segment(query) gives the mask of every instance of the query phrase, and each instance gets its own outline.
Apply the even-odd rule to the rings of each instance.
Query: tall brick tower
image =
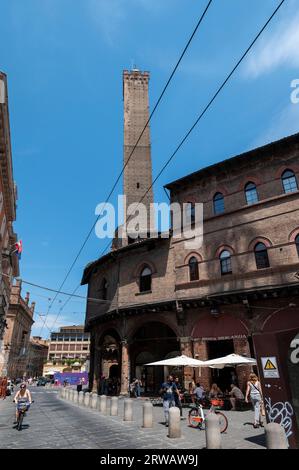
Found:
[[[149,117],[149,95],[148,91],[149,83],[149,72],[142,72],[134,68],[131,72],[126,70],[123,73],[123,89],[124,111],[124,165],[130,159],[124,171],[124,193],[127,198],[127,206],[133,203],[138,203],[152,183],[152,168],[151,155],[150,132],[148,125],[131,157],[130,156],[133,149]],[[142,202],[147,208],[148,217],[147,222],[149,227],[150,204],[153,203],[153,193],[152,188],[147,194]]]

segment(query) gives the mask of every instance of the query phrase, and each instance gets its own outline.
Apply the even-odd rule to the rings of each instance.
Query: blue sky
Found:
[[[58,288],[95,218],[95,206],[104,200],[122,166],[122,132],[123,128],[122,71],[135,63],[138,68],[151,71],[150,101],[153,105],[207,2],[201,0],[0,0],[1,22],[0,69],[8,74],[10,112],[14,173],[19,195],[16,230],[25,245],[20,267],[22,278],[43,285]],[[243,65],[220,96],[199,126],[154,187],[155,201],[165,201],[164,184],[200,168],[276,139],[298,131],[299,106],[290,103],[291,81],[299,77],[299,6],[297,0],[287,1]],[[214,0],[208,14],[196,36],[151,124],[153,171],[155,175],[218,86],[278,4],[279,0]],[[97,258],[107,241],[101,241],[93,234],[64,287],[65,291],[71,291],[79,284],[83,268],[90,260]],[[55,326],[83,322],[85,306],[84,300],[74,299],[68,303]],[[24,285],[23,294],[29,289],[39,314],[45,314],[53,294]],[[47,323],[50,329],[65,297],[59,296],[50,312]],[[41,319],[36,315],[33,333],[40,334]],[[123,190],[120,182],[112,202]],[[83,286],[78,292],[85,295]],[[43,335],[49,334],[45,327]]]

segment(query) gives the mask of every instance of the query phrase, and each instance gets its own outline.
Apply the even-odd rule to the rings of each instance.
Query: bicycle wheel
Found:
[[[193,409],[189,411],[189,425],[194,428],[201,427],[201,429],[203,424],[201,416],[198,410],[197,409]]]
[[[228,426],[228,422],[227,417],[221,412],[217,411],[214,413],[216,413],[219,419],[220,431],[222,433],[224,433],[226,430]]]
[[[23,417],[24,417],[23,413],[20,413],[18,421],[18,423],[17,427],[18,431],[21,431],[22,427]]]

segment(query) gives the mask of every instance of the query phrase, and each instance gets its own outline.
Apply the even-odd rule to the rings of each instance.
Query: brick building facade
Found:
[[[12,278],[19,275],[18,259],[15,253],[12,252],[17,239],[13,229],[13,223],[16,217],[16,204],[17,192],[13,177],[10,131],[8,102],[7,79],[6,75],[0,71],[0,272],[1,270],[0,279],[0,370],[3,359],[3,337],[6,325],[6,315],[8,310]]]
[[[89,333],[84,332],[84,325],[74,325],[72,326],[66,326],[60,327],[59,331],[51,333],[48,350],[48,356],[46,364],[44,366],[44,374],[48,374],[49,372],[54,370],[57,372],[85,371],[87,361],[89,360],[90,350],[90,338]]]
[[[185,238],[163,237],[139,240],[134,243],[113,246],[112,251],[86,266],[81,284],[88,284],[88,297],[85,326],[91,337],[90,389],[98,390],[101,373],[121,380],[121,393],[127,393],[129,381],[134,377],[144,379],[146,393],[156,393],[168,370],[161,367],[147,367],[146,363],[171,357],[181,353],[201,359],[210,359],[234,352],[242,355],[255,356],[253,334],[271,330],[299,327],[299,217],[299,193],[298,189],[299,167],[299,133],[268,145],[218,163],[167,185],[172,203],[203,203],[203,245],[195,250],[186,248]],[[196,370],[185,368],[185,385],[194,377],[208,388],[213,380],[225,389],[230,385],[230,369],[214,370],[204,368]],[[238,383],[243,390],[249,371],[247,367],[237,367]],[[135,161],[137,174],[141,170]]]
[[[45,340],[38,336],[34,336],[30,338],[28,348],[28,352],[27,356],[28,358],[27,363],[27,367],[26,369],[28,377],[37,378],[43,376],[43,369],[48,357],[49,341]]]
[[[3,343],[4,359],[0,375],[6,375],[12,379],[20,378],[28,376],[28,359],[31,328],[34,322],[33,318],[35,306],[35,302],[32,302],[29,306],[29,293],[27,293],[25,299],[21,296],[22,281],[17,279],[11,289],[9,308],[7,315],[7,328],[4,335]]]

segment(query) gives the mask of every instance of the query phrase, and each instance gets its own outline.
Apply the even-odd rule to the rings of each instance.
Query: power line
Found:
[[[261,35],[267,27],[279,10],[285,1],[286,0],[282,0],[278,6],[274,11],[246,50],[231,71],[227,76],[215,93],[208,103],[199,115],[193,124],[181,140],[174,151],[170,156],[161,169],[151,184],[142,197],[139,201],[136,207],[136,212],[139,204],[140,204],[167,167],[183,145],[193,131],[209,109],[217,97],[233,75],[250,51]],[[110,241],[104,249],[101,254],[102,255],[106,251],[110,244]],[[127,223],[128,219],[127,217],[125,224]]]
[[[104,206],[103,210],[104,210],[118,183],[135,150],[159,105],[179,66],[191,43],[198,29],[206,15],[211,4],[213,0],[209,0],[192,33],[180,56],[165,85],[146,123],[129,156],[121,171],[116,180],[109,193]],[[52,306],[64,285],[84,248],[98,221],[101,215],[99,214],[88,233],[76,256],[69,269],[63,281],[60,286],[58,291],[48,308],[48,314]]]

